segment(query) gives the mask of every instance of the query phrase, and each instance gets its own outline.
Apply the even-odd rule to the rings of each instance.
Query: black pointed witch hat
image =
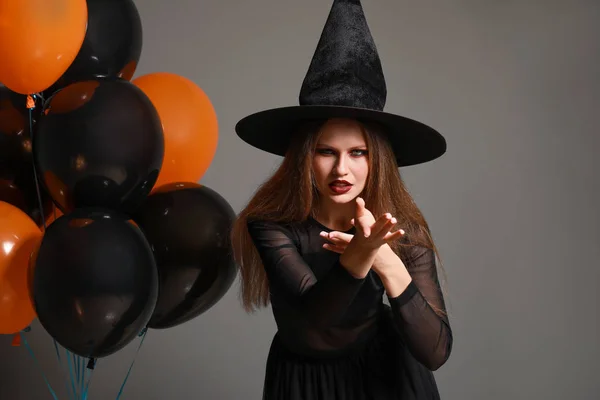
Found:
[[[415,120],[383,111],[387,94],[385,81],[378,53],[359,0],[334,0],[326,23],[300,92],[299,105],[272,109],[253,114],[240,120],[235,128],[239,137],[252,146],[276,155],[285,155],[291,137],[300,124],[310,121],[323,121],[330,118],[353,118],[360,121],[377,123],[387,136],[395,153],[398,166],[407,166],[428,162],[441,156],[446,150],[446,142],[442,135],[432,128]]]

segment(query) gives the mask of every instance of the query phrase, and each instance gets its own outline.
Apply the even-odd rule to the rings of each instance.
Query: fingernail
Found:
[[[397,221],[396,218],[392,218],[391,221],[394,225]]]
[[[405,233],[406,232],[402,229],[400,229],[400,232],[403,236]]]
[[[320,234],[320,236],[327,236],[327,232],[323,231],[321,231]]]
[[[387,219],[391,219],[391,217],[392,217],[390,213],[386,213],[385,216]]]

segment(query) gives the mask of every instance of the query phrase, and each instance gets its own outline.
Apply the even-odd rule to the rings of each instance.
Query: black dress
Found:
[[[318,234],[322,231],[332,231],[311,218],[306,221],[287,224],[259,221],[248,222],[249,232],[260,255],[269,279],[272,310],[278,329],[272,343],[267,362],[263,396],[264,400],[402,400],[440,399],[432,372],[446,362],[452,348],[452,333],[446,315],[436,313],[431,305],[445,312],[445,305],[438,282],[433,250],[414,247],[404,261],[412,277],[412,282],[400,296],[389,299],[390,307],[383,303],[384,287],[377,274],[372,270],[364,279],[357,279],[348,273],[339,262],[339,255],[321,247],[327,241]]]

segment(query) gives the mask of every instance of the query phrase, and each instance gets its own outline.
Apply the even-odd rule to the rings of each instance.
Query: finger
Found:
[[[318,234],[324,239],[332,241],[334,238],[335,240],[335,236],[332,236],[332,232],[322,231]]]
[[[356,200],[356,206],[355,217],[358,218],[359,218],[364,215],[365,206],[365,202],[364,201],[361,197],[357,197]]]
[[[353,224],[357,229],[358,232],[362,234],[366,238],[371,235],[371,227],[373,219],[363,211],[357,211],[356,215],[353,220]]]
[[[334,236],[329,236],[325,238],[330,242],[330,243],[336,245],[345,244],[347,243],[343,240]]]
[[[371,235],[371,228],[369,225],[364,223],[359,220],[360,229],[362,232],[364,237],[367,238]]]
[[[371,224],[369,220],[369,215],[366,213],[365,202],[361,197],[357,197],[356,202],[356,209],[354,221],[355,225],[362,233],[365,238],[369,237],[371,234]],[[356,225],[356,221],[358,224]]]
[[[371,225],[368,220],[369,219],[364,217],[360,217],[352,220],[353,225],[357,230],[358,233],[365,237],[365,238],[369,236],[371,232]]]
[[[363,215],[357,215],[356,217],[357,221],[361,223],[363,225],[367,225],[370,227],[376,222],[376,218],[375,218],[370,210],[363,206],[361,213],[359,213]]]
[[[353,237],[353,236],[354,235],[343,232],[336,231],[329,233],[329,237],[337,241],[341,241],[347,243],[349,243]]]
[[[388,243],[399,239],[405,235],[405,231],[401,229],[400,230],[392,232],[390,232],[384,237],[384,241]]]
[[[394,226],[397,222],[396,218],[391,218],[385,222],[381,228],[377,233],[376,236],[378,239],[387,240],[386,237],[390,232]]]
[[[365,208],[365,202],[363,198],[359,196],[359,197],[356,198],[356,201],[360,208],[363,209]]]
[[[340,243],[349,243],[353,236],[354,235],[343,232],[335,231],[328,232],[324,231],[320,231],[320,236],[324,238],[333,242]]]
[[[374,234],[378,234],[382,237],[391,227],[390,223],[392,220],[392,216],[390,213],[386,213],[381,216],[372,224],[371,231]],[[387,231],[385,230],[387,227]]]

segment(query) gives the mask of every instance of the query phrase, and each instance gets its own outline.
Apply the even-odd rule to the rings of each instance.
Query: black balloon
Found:
[[[193,183],[176,183],[162,186],[149,196],[133,219],[143,231],[152,247],[159,271],[159,295],[156,307],[148,326],[157,329],[167,328],[182,324],[201,314],[217,303],[230,288],[237,273],[237,267],[233,258],[230,239],[230,231],[235,214],[228,202],[210,188]]]
[[[152,314],[158,296],[158,274],[151,248],[141,231],[123,216],[111,211],[96,209],[79,209],[58,219],[48,227],[37,253],[33,258],[30,279],[30,287],[34,304],[40,323],[57,342],[74,353],[84,357],[103,357],[118,351],[130,342],[144,329]]]
[[[19,208],[33,219],[38,226],[42,226],[44,220],[52,210],[52,201],[40,185],[40,192],[42,204],[41,212],[37,190],[32,153],[32,145],[30,131],[30,118],[27,106],[26,96],[14,92],[3,86],[0,89],[0,200]],[[36,106],[32,111],[31,123],[35,124],[42,109],[41,99],[37,99]]]
[[[47,98],[56,91],[74,82],[102,77],[132,79],[141,55],[143,40],[142,22],[135,4],[132,0],[87,0],[88,16],[88,21],[85,39],[77,56],[66,72],[48,89],[43,93]]]
[[[46,102],[45,115],[40,119],[34,132],[33,150],[38,168],[39,177],[57,205],[65,213],[81,207],[105,207],[128,213],[136,208],[150,192],[157,179],[164,157],[164,139],[161,122],[157,112],[150,100],[139,88],[125,80],[101,79],[74,83],[59,91]]]

